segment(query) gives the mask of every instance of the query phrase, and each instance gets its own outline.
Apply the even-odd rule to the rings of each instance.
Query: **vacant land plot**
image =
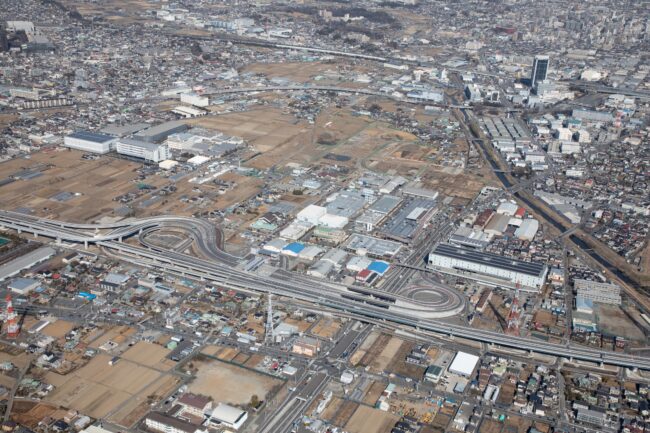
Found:
[[[421,380],[427,367],[406,362],[406,359],[415,346],[415,344],[411,342],[404,342],[399,348],[388,368],[391,372],[401,376],[409,377],[415,380]]]
[[[381,382],[373,382],[363,398],[363,402],[369,405],[374,405],[382,394],[386,388],[386,384]]]
[[[264,401],[275,387],[282,384],[281,380],[221,361],[206,358],[194,361],[197,371],[195,380],[189,386],[189,390],[194,393],[210,396],[216,402],[222,402],[235,405],[246,405],[254,394]]]
[[[389,433],[395,424],[400,419],[397,415],[376,409],[371,408],[367,406],[359,406],[353,415],[347,423],[345,427],[348,432],[353,433]]]
[[[352,401],[346,400],[341,406],[336,414],[335,418],[333,419],[332,424],[342,427],[346,425],[359,406],[359,404]]]
[[[118,326],[116,327],[110,328],[104,333],[89,344],[89,347],[96,349],[105,344],[106,342],[111,341],[117,343],[118,345],[124,343],[128,338],[132,336],[136,333],[136,329],[126,326]]]
[[[311,333],[322,338],[331,339],[337,334],[341,327],[341,323],[340,322],[329,317],[324,317],[312,328]]]
[[[56,320],[58,321],[48,324],[41,332],[42,334],[55,338],[62,338],[75,327],[74,323],[68,322],[64,320]]]
[[[95,160],[82,160],[82,152],[71,150],[58,150],[54,151],[33,153],[30,160],[18,159],[10,160],[0,164],[0,172],[3,178],[27,170],[35,174],[5,185],[0,190],[0,201],[5,209],[28,208],[40,216],[51,216],[70,221],[90,222],[104,215],[108,215],[120,205],[114,198],[136,188],[134,181],[137,176],[136,169],[141,166],[133,162],[106,156]],[[63,200],[55,198],[56,194],[63,192],[72,194]]]
[[[46,417],[51,416],[57,412],[57,408],[50,405],[28,401],[22,401],[18,400],[14,403],[11,416],[12,420],[31,429],[36,429],[38,423]]]
[[[158,384],[163,374],[151,368],[141,366],[127,360],[123,360],[112,366],[108,365],[111,355],[99,354],[79,370],[64,376],[49,371],[45,376],[45,381],[53,385],[55,389],[45,400],[55,404],[77,410],[94,418],[103,418],[115,411],[133,397],[141,393],[152,384]]]
[[[373,346],[367,353],[362,361],[362,364],[370,366],[371,370],[378,372],[384,372],[390,364],[393,358],[397,353],[402,344],[402,340],[398,338],[382,334],[373,345]]]
[[[124,359],[132,361],[135,363],[165,371],[171,369],[172,365],[166,363],[166,357],[170,352],[169,350],[162,346],[148,342],[140,341],[120,356]]]
[[[604,334],[620,336],[628,340],[644,340],[644,333],[629,319],[625,313],[619,306],[602,304],[595,304],[594,308],[597,318],[599,327]]]

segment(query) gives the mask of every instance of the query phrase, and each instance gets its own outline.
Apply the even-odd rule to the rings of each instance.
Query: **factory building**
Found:
[[[621,305],[620,287],[616,285],[605,283],[581,279],[574,279],[574,287],[576,290],[576,299],[589,300],[593,302],[616,305]]]
[[[173,134],[186,131],[189,127],[181,121],[169,121],[140,131],[136,133],[135,137],[140,140],[153,143],[159,143],[163,141]]]
[[[164,160],[170,159],[171,154],[167,145],[165,144],[157,144],[128,138],[124,138],[117,141],[116,151],[120,154],[142,159],[157,163]]]
[[[85,131],[78,131],[64,137],[64,146],[74,149],[99,154],[105,154],[113,150],[116,142],[117,138],[113,136]]]
[[[428,256],[428,266],[445,273],[475,280],[487,285],[513,288],[532,289],[539,290],[545,281],[548,270],[546,265],[539,263],[525,262],[494,254],[480,252],[469,248],[447,244],[439,244]]]

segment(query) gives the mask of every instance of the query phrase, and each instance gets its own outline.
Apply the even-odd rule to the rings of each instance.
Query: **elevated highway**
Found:
[[[285,275],[279,277],[254,275],[223,262],[203,259],[177,252],[160,249],[148,249],[120,242],[116,234],[137,233],[144,223],[140,220],[132,221],[130,227],[116,227],[121,231],[97,237],[81,234],[75,228],[66,227],[66,223],[57,222],[0,211],[0,227],[14,229],[63,241],[81,243],[91,242],[117,253],[125,260],[139,266],[155,267],[163,271],[201,280],[227,288],[273,294],[315,304],[364,320],[378,321],[423,333],[439,334],[468,339],[502,347],[564,357],[568,359],[650,370],[650,358],[629,354],[618,353],[568,345],[557,344],[446,323],[427,317],[412,300],[395,298],[395,302],[378,297],[382,294],[377,291],[366,294],[358,294],[348,291],[343,287],[303,278],[296,279]],[[169,221],[175,217],[160,217],[162,221]]]

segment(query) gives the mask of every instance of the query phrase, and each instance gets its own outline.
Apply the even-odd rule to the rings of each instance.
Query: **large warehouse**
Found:
[[[117,142],[117,152],[121,154],[143,159],[157,163],[161,161],[169,159],[171,155],[168,146],[165,144],[157,144],[128,138],[124,138]]]
[[[100,154],[105,154],[113,150],[117,138],[113,136],[85,131],[77,131],[64,137],[64,146],[82,151]]]
[[[540,263],[524,262],[495,254],[485,253],[464,247],[447,244],[439,244],[428,256],[428,266],[445,273],[475,280],[487,285],[527,289],[540,289],[546,278],[548,270],[547,266]]]

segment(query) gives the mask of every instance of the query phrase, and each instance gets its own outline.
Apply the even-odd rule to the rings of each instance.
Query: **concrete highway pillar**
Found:
[[[139,230],[139,234],[142,234],[143,230],[141,227]]]
[[[120,236],[118,240],[121,244],[122,242],[122,236]]]
[[[62,240],[60,239],[62,238],[58,237],[57,236],[56,243],[60,245]]]
[[[84,242],[84,248],[87,249],[88,249],[88,242],[86,239]]]
[[[33,235],[36,240],[38,237],[38,233],[36,232],[34,232]]]
[[[18,227],[17,232],[19,235],[22,233],[22,230],[19,228]]]

